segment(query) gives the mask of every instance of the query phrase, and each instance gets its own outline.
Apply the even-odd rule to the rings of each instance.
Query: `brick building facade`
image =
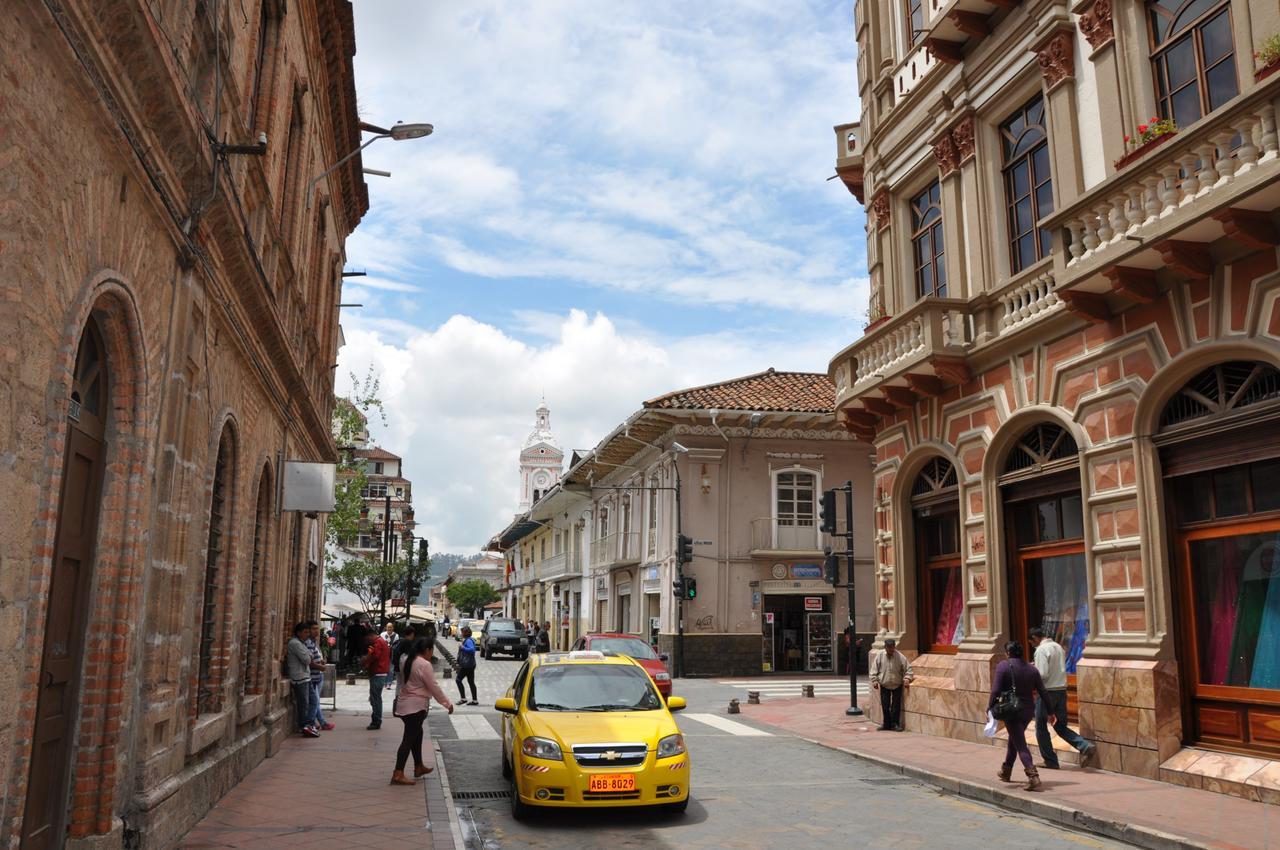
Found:
[[[1043,625],[1067,648],[1071,706],[1084,735],[1097,740],[1104,768],[1280,803],[1280,504],[1275,500],[1280,351],[1277,102],[1280,84],[1253,51],[1280,28],[1280,8],[1264,0],[1051,0],[864,3],[856,4],[862,119],[837,127],[837,170],[858,199],[868,199],[869,327],[829,364],[847,427],[876,444],[875,517],[878,631],[914,655],[918,677],[905,703],[907,729],[979,741],[992,670],[1003,642]]]
[[[290,732],[287,689],[279,674],[283,642],[294,620],[319,612],[321,520],[279,509],[284,460],[332,461],[330,415],[343,244],[369,204],[358,157],[313,186],[311,180],[360,143],[352,65],[355,34],[348,0],[93,0],[19,0],[5,4],[0,143],[5,200],[0,225],[0,633],[0,783],[0,843],[7,847],[167,847]],[[267,138],[264,152],[229,151],[219,143],[252,147],[261,133]]]

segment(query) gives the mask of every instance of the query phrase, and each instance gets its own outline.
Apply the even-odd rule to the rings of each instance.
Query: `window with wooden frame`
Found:
[[[281,186],[281,230],[289,244],[293,246],[293,238],[296,231],[296,217],[298,196],[300,191],[302,164],[306,143],[304,136],[304,102],[303,91],[300,86],[294,93],[289,127],[286,141],[284,170]]]
[[[1024,433],[1008,456],[1000,480],[1008,541],[1011,638],[1025,642],[1030,628],[1039,626],[1065,650],[1069,687],[1074,687],[1074,675],[1091,628],[1091,610],[1085,553],[1083,503],[1080,491],[1078,445],[1064,427],[1047,421],[1034,426]]]
[[[1054,210],[1050,158],[1047,142],[1043,95],[1038,95],[1001,124],[1000,129],[1010,251],[1011,270],[1016,273],[1032,265],[1050,253],[1051,247],[1050,231],[1037,225]]]
[[[946,297],[946,274],[944,262],[944,237],[942,229],[942,214],[939,181],[935,180],[922,192],[910,200],[912,229],[911,238],[917,298],[932,296]]]
[[[1268,364],[1237,361],[1218,364],[1199,373],[1165,404],[1156,439],[1166,480],[1165,494],[1173,520],[1171,553],[1176,560],[1173,571],[1180,659],[1189,706],[1189,738],[1197,744],[1270,756],[1280,753],[1280,621],[1280,372]]]
[[[221,707],[220,692],[226,661],[219,658],[223,602],[228,561],[229,529],[233,527],[231,512],[234,482],[235,446],[230,425],[224,426],[219,442],[212,481],[198,651],[195,709],[197,714],[219,711]]]
[[[270,86],[278,48],[279,30],[279,19],[275,0],[262,0],[260,7],[259,24],[249,87],[247,122],[248,129],[265,131],[268,124],[267,108],[270,102]]]
[[[909,47],[914,47],[924,38],[926,31],[924,20],[924,0],[902,0],[905,4],[906,14],[907,38]]]
[[[957,478],[955,467],[943,457],[931,459],[913,483],[911,502],[916,534],[917,592],[920,623],[920,652],[954,653],[964,636],[964,601]]]
[[[1187,127],[1232,99],[1239,93],[1229,0],[1147,0],[1151,55],[1160,117],[1172,119],[1179,128]]]
[[[259,479],[252,546],[253,545],[246,623],[242,677],[242,689],[245,694],[262,693],[259,663],[261,648],[260,618],[264,609],[262,594],[269,553],[269,531],[271,516],[272,492],[270,468],[265,466]]]

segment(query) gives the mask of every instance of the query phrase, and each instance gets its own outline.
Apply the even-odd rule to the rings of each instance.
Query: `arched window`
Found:
[[[235,473],[235,445],[231,428],[228,424],[223,429],[218,446],[212,483],[198,651],[196,713],[217,712],[221,707],[221,687],[225,670],[225,660],[220,658],[225,589],[228,560],[229,532],[233,525],[231,513]]]
[[[261,692],[259,660],[261,653],[261,618],[264,610],[263,585],[269,554],[269,532],[271,515],[272,493],[270,466],[265,466],[259,479],[253,536],[253,546],[249,593],[247,601],[246,626],[242,683],[244,694],[255,694]]]
[[[1000,128],[1010,248],[1011,271],[1018,272],[1049,254],[1051,238],[1050,230],[1038,226],[1039,222],[1053,212],[1052,178],[1045,123],[1043,95],[1037,95],[1002,124]]]
[[[1179,128],[1186,128],[1239,94],[1231,19],[1230,0],[1148,0],[1147,7],[1152,49],[1151,54],[1160,117],[1174,120]]]
[[[1280,752],[1280,739],[1270,727],[1280,700],[1280,510],[1280,372],[1268,364],[1236,361],[1214,365],[1192,378],[1165,404],[1156,440],[1166,481],[1165,492],[1173,519],[1173,570],[1179,655],[1190,708],[1188,738],[1198,744],[1247,750],[1273,757]]]
[[[917,297],[922,298],[930,296],[947,297],[947,282],[944,258],[945,252],[940,182],[936,180],[921,193],[911,199],[910,206],[912,229],[911,237]]]
[[[258,31],[250,82],[247,121],[247,126],[252,130],[266,131],[269,120],[267,113],[270,101],[270,90],[278,47],[279,31],[279,19],[276,0],[261,0]]]
[[[920,651],[925,652],[955,652],[964,635],[964,598],[961,553],[957,475],[954,466],[946,458],[936,457],[929,461],[914,481],[911,495],[912,513],[916,531],[917,591],[920,622]]]
[[[1058,423],[1042,422],[1024,432],[1008,455],[1000,481],[1004,517],[1009,539],[1009,565],[1010,633],[1014,639],[1025,640],[1029,628],[1039,626],[1065,649],[1069,685],[1074,687],[1074,674],[1090,630],[1090,604],[1084,544],[1083,504],[1080,491],[1078,447],[1070,433]]]

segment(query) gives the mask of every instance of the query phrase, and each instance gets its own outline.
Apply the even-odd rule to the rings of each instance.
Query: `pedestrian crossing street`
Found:
[[[433,706],[428,718],[428,726],[432,737],[439,740],[501,740],[501,716],[492,713],[472,711],[467,712],[457,711],[451,716]],[[773,733],[713,714],[705,713],[686,713],[676,715],[677,723],[684,734],[690,736],[772,737]]]
[[[742,691],[741,700],[745,701],[747,691],[758,691],[761,700],[787,698],[798,698],[802,696],[802,686],[813,685],[815,697],[849,696],[849,681],[845,678],[826,676],[810,678],[752,678],[716,680],[717,684],[729,686]],[[860,698],[869,695],[870,689],[867,681],[860,679],[858,683],[858,693]]]

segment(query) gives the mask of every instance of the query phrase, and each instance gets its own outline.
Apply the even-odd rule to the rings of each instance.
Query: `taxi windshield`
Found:
[[[529,688],[528,705],[531,710],[546,711],[646,711],[659,709],[662,705],[661,699],[654,690],[647,674],[639,668],[614,664],[555,664],[542,666],[535,670]]]
[[[657,658],[651,647],[642,640],[634,637],[610,637],[606,638],[595,638],[590,641],[590,649],[602,652],[627,656],[638,659],[652,660]]]

